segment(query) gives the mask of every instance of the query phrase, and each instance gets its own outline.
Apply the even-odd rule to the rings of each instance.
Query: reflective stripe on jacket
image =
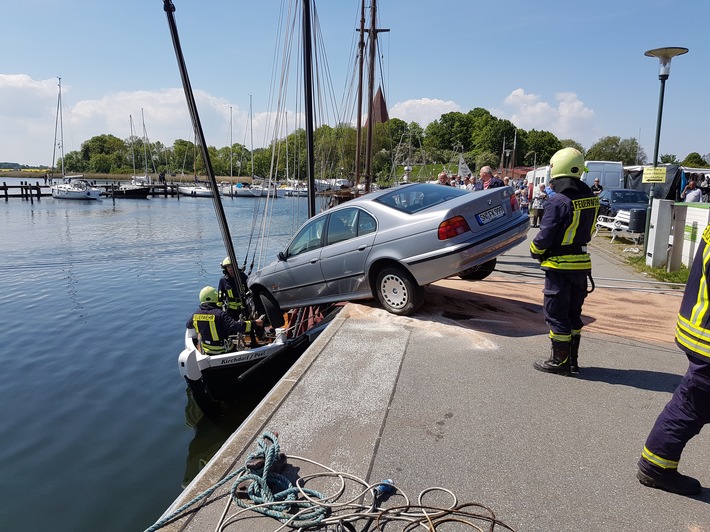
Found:
[[[675,340],[679,347],[688,353],[710,358],[710,298],[708,282],[710,275],[710,225],[704,231],[690,271],[677,320]]]
[[[197,332],[205,354],[212,355],[226,352],[230,346],[227,341],[229,336],[244,333],[250,332],[251,328],[251,321],[237,321],[230,317],[226,312],[212,304],[201,304],[199,308],[186,323],[187,328],[194,328]]]
[[[597,217],[599,201],[586,184],[574,178],[559,178],[555,186],[556,194],[547,199],[539,232],[531,243],[530,253],[541,258],[541,268],[546,269],[591,272],[591,259],[586,250],[586,244],[590,241]]]

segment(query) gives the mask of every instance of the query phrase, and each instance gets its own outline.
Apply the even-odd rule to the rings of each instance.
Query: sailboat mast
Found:
[[[65,168],[64,141],[63,136],[63,107],[62,100],[61,81],[61,77],[59,77],[58,80],[59,91],[58,96],[58,113],[59,121],[60,137],[60,141],[59,148],[60,146],[61,166],[61,174],[63,178],[66,175]]]
[[[132,159],[133,172],[134,176],[136,175],[135,152],[134,147],[135,139],[133,123],[132,119],[132,115],[129,114],[130,134],[131,149]]]
[[[372,180],[371,170],[372,164],[372,148],[374,124],[373,122],[374,112],[373,106],[374,86],[374,71],[376,52],[376,38],[377,34],[376,25],[376,0],[371,0],[371,20],[369,34],[368,94],[368,111],[366,147],[365,172],[365,193],[370,192]]]
[[[355,170],[356,174],[355,179],[356,190],[358,190],[361,174],[362,129],[362,96],[364,61],[364,50],[365,44],[364,40],[365,24],[365,0],[362,0],[361,7],[361,17],[360,22],[358,52],[358,80],[356,130],[357,134],[356,139]]]
[[[180,43],[174,15],[175,7],[171,0],[164,0],[164,10],[166,14],[185,94],[195,133],[196,139],[199,135],[200,146],[207,173],[212,189],[212,197],[224,243],[228,255],[232,264],[238,264],[225,213],[218,190],[217,183],[203,131]],[[247,289],[242,282],[240,274],[233,277],[240,300],[245,303]]]
[[[53,149],[52,170],[52,176],[55,168],[56,157],[57,141],[57,137],[59,126],[60,121],[61,101],[61,78],[58,78],[59,82],[59,86],[57,104],[57,109],[55,117],[55,126],[54,145]]]
[[[230,106],[230,185],[232,184],[233,172],[233,142],[232,119],[232,106]]]
[[[143,133],[143,146],[144,156],[145,176],[148,177],[149,171],[148,171],[147,148],[147,134],[144,117],[144,111],[141,107],[141,113]]]
[[[306,117],[305,129],[306,137],[307,167],[308,193],[308,217],[310,218],[316,215],[315,206],[315,187],[314,164],[314,127],[312,61],[311,17],[310,0],[303,0],[303,49],[305,113]]]

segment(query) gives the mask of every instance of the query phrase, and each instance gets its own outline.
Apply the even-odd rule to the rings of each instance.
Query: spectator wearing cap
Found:
[[[593,184],[590,188],[592,192],[596,195],[598,195],[603,191],[603,187],[599,182],[599,178],[595,178]]]

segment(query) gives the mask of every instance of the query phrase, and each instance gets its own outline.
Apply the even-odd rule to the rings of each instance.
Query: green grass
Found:
[[[687,283],[689,272],[688,268],[682,263],[677,271],[667,272],[665,268],[656,268],[645,265],[645,257],[642,253],[641,255],[628,257],[626,259],[637,271],[645,273],[657,280],[669,283],[679,283],[683,284]]]

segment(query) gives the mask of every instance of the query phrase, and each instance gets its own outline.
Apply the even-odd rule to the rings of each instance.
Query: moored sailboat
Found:
[[[95,200],[99,198],[101,194],[101,190],[95,187],[81,175],[66,175],[65,170],[64,140],[63,135],[63,109],[61,83],[61,78],[58,78],[58,94],[57,111],[55,125],[55,134],[52,169],[54,168],[57,145],[60,149],[61,163],[61,180],[55,181],[59,178],[52,177],[51,193],[53,198],[60,199],[83,200]]]

